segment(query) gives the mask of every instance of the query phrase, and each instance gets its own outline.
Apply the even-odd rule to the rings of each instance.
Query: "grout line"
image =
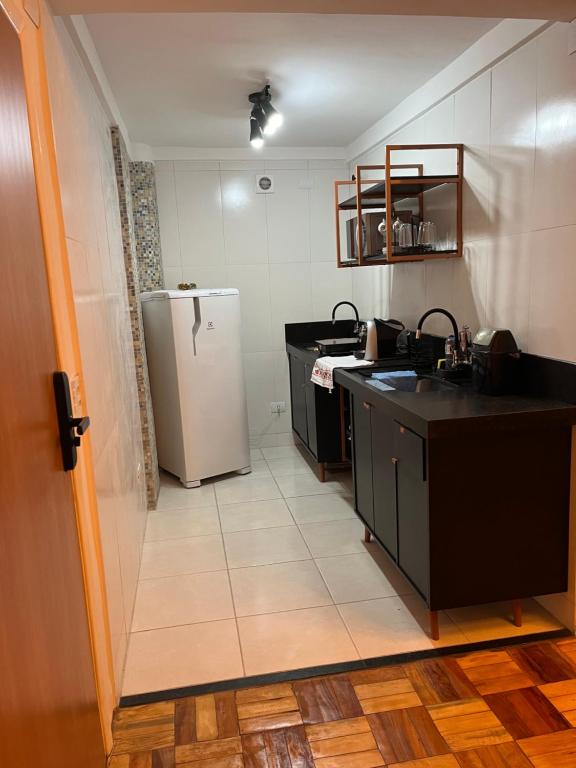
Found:
[[[206,619],[199,621],[190,621],[181,623],[171,624],[159,627],[152,627],[136,630],[131,633],[135,635],[144,633],[161,631],[165,629],[169,629],[181,627],[192,627],[207,624],[211,624],[234,620],[235,616],[228,616],[214,619]]]
[[[213,573],[222,572],[226,570],[226,568],[222,568],[218,570],[211,569],[204,571],[205,570],[197,571],[188,571],[179,573],[162,575],[163,576],[152,576],[144,577],[140,576],[138,583],[164,578],[171,578],[175,577],[182,576],[198,575],[206,573]]]
[[[230,569],[228,559],[225,540],[220,517],[220,506],[217,498],[217,510],[220,532],[226,565],[226,571],[230,593],[238,643],[243,675],[246,676],[246,667],[238,622],[237,610],[235,602],[230,573]]]

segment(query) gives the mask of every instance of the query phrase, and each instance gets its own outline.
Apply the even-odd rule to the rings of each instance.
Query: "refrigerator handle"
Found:
[[[194,313],[194,318],[195,318],[192,330],[193,342],[193,351],[195,357],[197,355],[196,338],[201,325],[201,320],[200,301],[199,297],[193,297]]]

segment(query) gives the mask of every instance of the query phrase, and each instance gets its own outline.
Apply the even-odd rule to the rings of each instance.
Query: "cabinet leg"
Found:
[[[324,463],[320,463],[319,467],[320,469],[320,482],[324,483],[326,480],[326,468]]]
[[[439,620],[437,611],[429,611],[430,635],[432,640],[439,640],[440,635],[439,630]]]
[[[523,623],[522,614],[522,600],[515,600],[512,602],[513,622],[516,627],[521,627]]]
[[[367,527],[364,527],[364,542],[369,544],[372,540],[372,535],[370,531]]]

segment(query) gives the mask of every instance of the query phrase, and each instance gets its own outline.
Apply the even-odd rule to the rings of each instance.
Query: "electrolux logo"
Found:
[[[209,320],[207,323],[207,329],[208,331],[216,329],[215,328],[214,321]]]

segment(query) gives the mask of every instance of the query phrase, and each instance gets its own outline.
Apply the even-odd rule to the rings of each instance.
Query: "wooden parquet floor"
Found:
[[[448,656],[399,665],[179,699],[117,710],[114,725],[115,745],[109,768],[377,768],[382,765],[397,768],[576,768],[576,639],[571,638],[456,656]]]

